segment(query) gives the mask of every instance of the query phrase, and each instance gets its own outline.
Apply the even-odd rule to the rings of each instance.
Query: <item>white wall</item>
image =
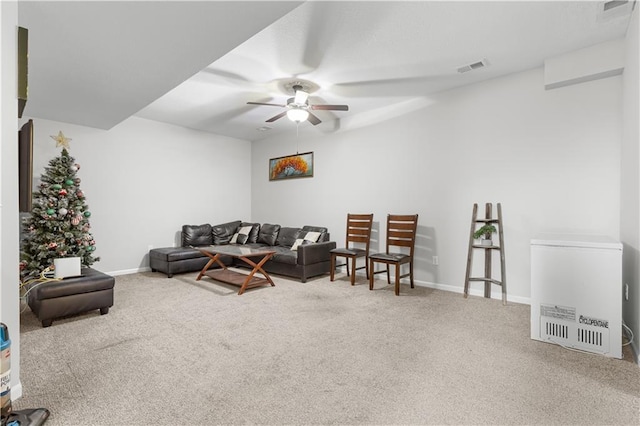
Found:
[[[348,212],[372,212],[383,237],[387,213],[419,213],[419,222],[416,279],[423,283],[434,283],[451,290],[462,291],[466,265],[469,228],[473,203],[502,202],[504,218],[507,278],[509,300],[528,302],[530,295],[529,240],[541,231],[605,234],[619,238],[621,111],[621,76],[613,77],[548,91],[544,91],[543,70],[539,68],[439,94],[431,100],[431,105],[420,111],[366,128],[327,135],[310,131],[300,136],[299,151],[315,151],[315,177],[288,181],[267,181],[268,158],[295,153],[296,140],[293,124],[290,138],[280,137],[253,144],[252,220],[292,225],[310,224],[328,226],[337,243],[344,244],[345,217]],[[439,267],[432,264],[432,255],[439,255]],[[481,284],[475,284],[474,293],[481,294]],[[480,256],[476,256],[476,267],[481,266]]]
[[[623,107],[624,111],[623,120],[623,137],[621,163],[621,239],[624,245],[623,282],[629,285],[629,300],[623,302],[623,318],[625,322],[632,330],[635,336],[633,346],[637,357],[640,352],[640,347],[638,343],[640,336],[640,190],[640,110],[639,106],[640,90],[639,52],[640,48],[639,35],[639,19],[640,11],[635,7],[626,38],[626,55],[625,68],[623,76]]]
[[[101,257],[101,261],[94,264],[96,269],[113,274],[132,272],[148,267],[148,246],[167,247],[179,242],[179,232],[183,224],[219,223],[230,220],[250,218],[251,147],[249,142],[134,117],[107,131],[86,127],[34,118],[34,186],[37,187],[44,168],[62,150],[50,136],[62,131],[71,140],[69,152],[81,167],[78,173],[92,215],[90,221],[97,248],[96,255]]]
[[[0,44],[2,54],[0,72],[0,132],[1,136],[0,153],[0,234],[1,238],[0,251],[0,322],[7,324],[12,343],[11,348],[11,396],[14,400],[22,395],[20,380],[20,344],[19,299],[18,250],[19,239],[18,190],[18,150],[17,133],[18,129],[17,86],[17,2],[0,2]]]

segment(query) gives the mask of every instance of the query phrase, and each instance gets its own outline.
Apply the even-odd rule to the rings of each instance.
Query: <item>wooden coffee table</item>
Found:
[[[221,246],[198,247],[199,251],[211,258],[196,278],[197,282],[205,275],[214,280],[241,287],[237,295],[242,295],[246,289],[252,288],[268,284],[275,286],[271,278],[262,267],[276,252],[268,249],[257,249],[245,247],[229,245]],[[219,259],[221,255],[227,255],[242,260],[253,268],[249,274],[244,273],[231,270]],[[220,269],[208,270],[215,262],[221,267]],[[255,263],[251,258],[260,258],[259,262]],[[254,276],[258,272],[265,278]]]

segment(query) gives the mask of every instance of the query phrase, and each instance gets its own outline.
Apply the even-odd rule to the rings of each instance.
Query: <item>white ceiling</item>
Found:
[[[314,111],[323,122],[316,127],[307,122],[300,124],[299,132],[332,132],[366,125],[424,107],[435,92],[541,66],[546,58],[624,36],[630,19],[628,13],[619,17],[602,15],[603,1],[519,1],[497,2],[471,1],[342,1],[274,2],[270,1],[126,2],[27,2],[19,4],[19,24],[29,29],[29,95],[25,115],[107,129],[132,115],[252,141],[283,132],[296,132],[296,124],[284,118],[268,124],[264,121],[285,110],[278,107],[247,105],[247,101],[283,103],[291,96],[283,87],[295,81],[311,81],[317,89],[311,94],[310,103],[349,104],[349,112]],[[485,59],[490,66],[460,75],[456,68]],[[257,130],[266,125],[270,130]]]

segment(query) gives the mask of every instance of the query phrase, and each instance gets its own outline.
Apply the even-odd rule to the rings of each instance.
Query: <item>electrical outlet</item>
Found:
[[[629,299],[629,286],[626,282],[625,284],[625,300],[628,301]]]
[[[437,265],[439,264],[439,260],[438,256],[432,256],[432,261],[433,265]]]

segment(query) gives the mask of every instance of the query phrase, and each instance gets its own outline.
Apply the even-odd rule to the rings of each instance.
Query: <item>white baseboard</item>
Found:
[[[631,345],[635,360],[637,365],[640,367],[640,352],[636,343],[634,342],[633,341]]]
[[[464,288],[462,287],[416,280],[414,280],[415,284],[419,286],[432,288],[462,294],[464,293]],[[507,301],[515,303],[530,305],[530,298],[509,295],[507,291]],[[492,289],[491,298],[502,300],[502,295],[500,287],[496,286]],[[483,297],[484,295],[483,285],[478,289],[470,288],[469,295]]]
[[[463,294],[464,288],[462,287],[424,281],[414,280],[415,285],[446,291]],[[148,267],[137,268],[117,271],[105,272],[106,274],[114,276],[132,274],[142,272],[148,272],[152,270]],[[530,305],[530,298],[514,296],[507,294],[507,301],[517,303]],[[496,288],[492,289],[491,298],[501,300],[502,297],[500,288],[496,286]],[[470,295],[483,297],[484,293],[483,288],[478,289],[470,289]],[[343,273],[347,273],[343,266],[342,268],[337,268],[337,270]],[[365,271],[358,271],[358,275],[364,275]],[[390,278],[394,279],[393,274]]]
[[[464,286],[456,286],[445,284],[423,281],[414,279],[414,284],[418,286],[432,288],[440,290],[463,294],[464,290]],[[529,305],[531,304],[530,298],[510,295],[507,293],[507,301],[510,302]],[[470,295],[482,297],[484,296],[484,285],[483,284],[476,286],[478,289],[471,288],[469,292]],[[502,299],[501,288],[498,286],[493,286],[491,296],[491,298],[500,300]],[[337,270],[343,273],[346,273],[346,269],[343,267]],[[362,271],[358,271],[358,274],[364,276],[366,272]],[[391,276],[392,282],[394,278],[393,273]]]
[[[11,400],[14,401],[18,399],[22,396],[22,385],[23,384],[19,383],[17,385],[12,387],[11,390]]]
[[[633,358],[636,364],[640,367],[640,352],[637,343],[636,344],[637,339],[634,339],[631,343],[630,345],[632,350]],[[625,329],[624,334],[625,338],[629,338],[629,337],[627,333]]]
[[[151,271],[150,267],[143,267],[139,268],[129,269],[123,270],[104,272],[104,273],[112,276],[125,275],[143,272],[147,272]]]

